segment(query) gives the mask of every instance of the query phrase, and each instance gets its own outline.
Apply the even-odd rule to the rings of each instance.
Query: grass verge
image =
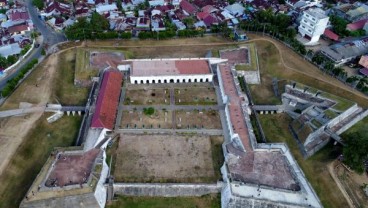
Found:
[[[301,154],[296,142],[288,130],[288,125],[292,119],[286,114],[275,114],[271,115],[259,115],[261,126],[268,127],[263,129],[268,142],[285,142],[288,146],[300,166],[319,197],[324,207],[328,208],[341,207],[349,207],[345,199],[327,170],[327,165],[339,155],[340,148],[330,144],[318,152],[313,156],[306,160],[304,160],[302,154]]]
[[[115,201],[106,207],[111,208],[118,208],[122,207],[137,208],[161,208],[165,207],[174,208],[221,208],[220,198],[220,194],[207,195],[199,197],[166,197],[168,198],[162,197],[139,197],[119,196],[116,201]]]
[[[0,178],[1,185],[0,188],[0,207],[8,208],[11,207],[18,207],[21,201],[49,156],[54,147],[68,146],[72,146],[77,135],[81,121],[81,117],[64,117],[54,123],[50,124],[46,121],[47,115],[45,114],[38,120],[36,125],[25,138],[23,143],[19,147]],[[65,132],[69,132],[66,135]]]
[[[215,179],[216,177],[218,181],[219,180],[221,179],[221,174],[220,169],[224,163],[224,158],[222,149],[223,137],[217,137],[214,136],[210,137],[211,144],[212,156],[213,166],[215,174]]]

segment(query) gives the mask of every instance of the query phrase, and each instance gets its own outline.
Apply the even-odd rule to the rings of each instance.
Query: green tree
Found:
[[[107,19],[103,16],[96,12],[95,11],[92,15],[90,23],[91,25],[91,29],[95,32],[101,32],[109,29],[109,23]]]
[[[367,132],[355,132],[347,135],[343,140],[346,145],[343,150],[344,160],[344,162],[352,168],[359,173],[363,173],[364,169],[364,161],[368,160],[368,136]]]
[[[7,57],[7,61],[8,65],[11,65],[15,63],[15,61],[16,63],[18,59],[16,55],[11,55]]]
[[[192,28],[195,22],[194,18],[192,17],[187,17],[183,19],[183,23],[188,27],[186,28]]]
[[[7,58],[6,58],[1,55],[0,56],[0,66],[1,68],[5,68],[9,65],[8,64]]]
[[[22,55],[24,55],[30,50],[31,46],[30,44],[26,44],[23,48],[20,53]]]
[[[155,110],[153,107],[148,107],[150,108],[144,108],[143,111],[144,114],[149,116],[154,114]]]
[[[42,10],[44,8],[44,4],[43,0],[32,0],[33,5],[35,6],[40,10]]]

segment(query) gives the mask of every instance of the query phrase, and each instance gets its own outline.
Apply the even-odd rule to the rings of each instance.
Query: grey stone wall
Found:
[[[213,193],[218,193],[221,191],[222,183],[206,184],[162,184],[154,183],[150,184],[138,183],[116,183],[113,185],[114,189],[114,194],[120,195],[135,196],[161,196],[165,197],[190,196],[200,196]]]

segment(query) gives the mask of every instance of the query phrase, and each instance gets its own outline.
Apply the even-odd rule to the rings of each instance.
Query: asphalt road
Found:
[[[35,48],[34,48],[32,52],[14,68],[7,72],[6,76],[1,78],[0,83],[0,92],[6,85],[7,81],[15,77],[20,71],[20,69],[30,62],[31,60],[40,58],[41,56],[42,47],[47,45],[49,47],[60,42],[66,41],[66,37],[62,34],[56,32],[45,24],[45,22],[39,19],[37,10],[36,9],[32,4],[32,0],[26,0],[26,2],[25,3],[34,24],[34,25],[37,29],[41,33],[43,37],[43,41],[40,46],[41,47]]]

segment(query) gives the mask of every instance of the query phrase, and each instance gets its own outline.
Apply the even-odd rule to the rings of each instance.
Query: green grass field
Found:
[[[368,130],[367,132],[368,126],[368,117],[365,117],[364,119],[360,121],[356,124],[353,126],[348,130],[341,135],[343,139],[347,134],[353,134],[351,133],[359,132],[364,138],[368,139]]]
[[[31,130],[15,153],[8,166],[0,178],[1,183],[0,190],[0,207],[3,208],[17,207],[26,193],[49,156],[54,147],[65,147],[73,145],[75,139],[78,133],[82,117],[76,116],[65,116],[54,123],[50,124],[46,121],[46,118],[51,115],[44,114],[37,122],[35,128]]]
[[[74,84],[74,74],[76,61],[75,54],[75,50],[69,50],[64,52],[59,55],[58,66],[57,72],[53,88],[53,95],[61,104],[66,105],[85,105],[89,92],[89,88],[76,87]],[[50,101],[53,102],[55,101]]]
[[[160,197],[137,197],[119,196],[116,201],[107,206],[107,208],[220,208],[220,195],[207,195],[200,197],[166,197],[168,198]]]
[[[313,156],[305,160],[304,160],[295,140],[292,136],[288,129],[288,125],[291,119],[287,114],[275,114],[271,115],[260,115],[259,118],[267,139],[267,142],[273,143],[274,142],[286,142],[292,153],[319,197],[324,207],[328,208],[343,207],[349,207],[345,199],[327,170],[327,165],[339,155],[340,149],[331,145],[328,145]]]

